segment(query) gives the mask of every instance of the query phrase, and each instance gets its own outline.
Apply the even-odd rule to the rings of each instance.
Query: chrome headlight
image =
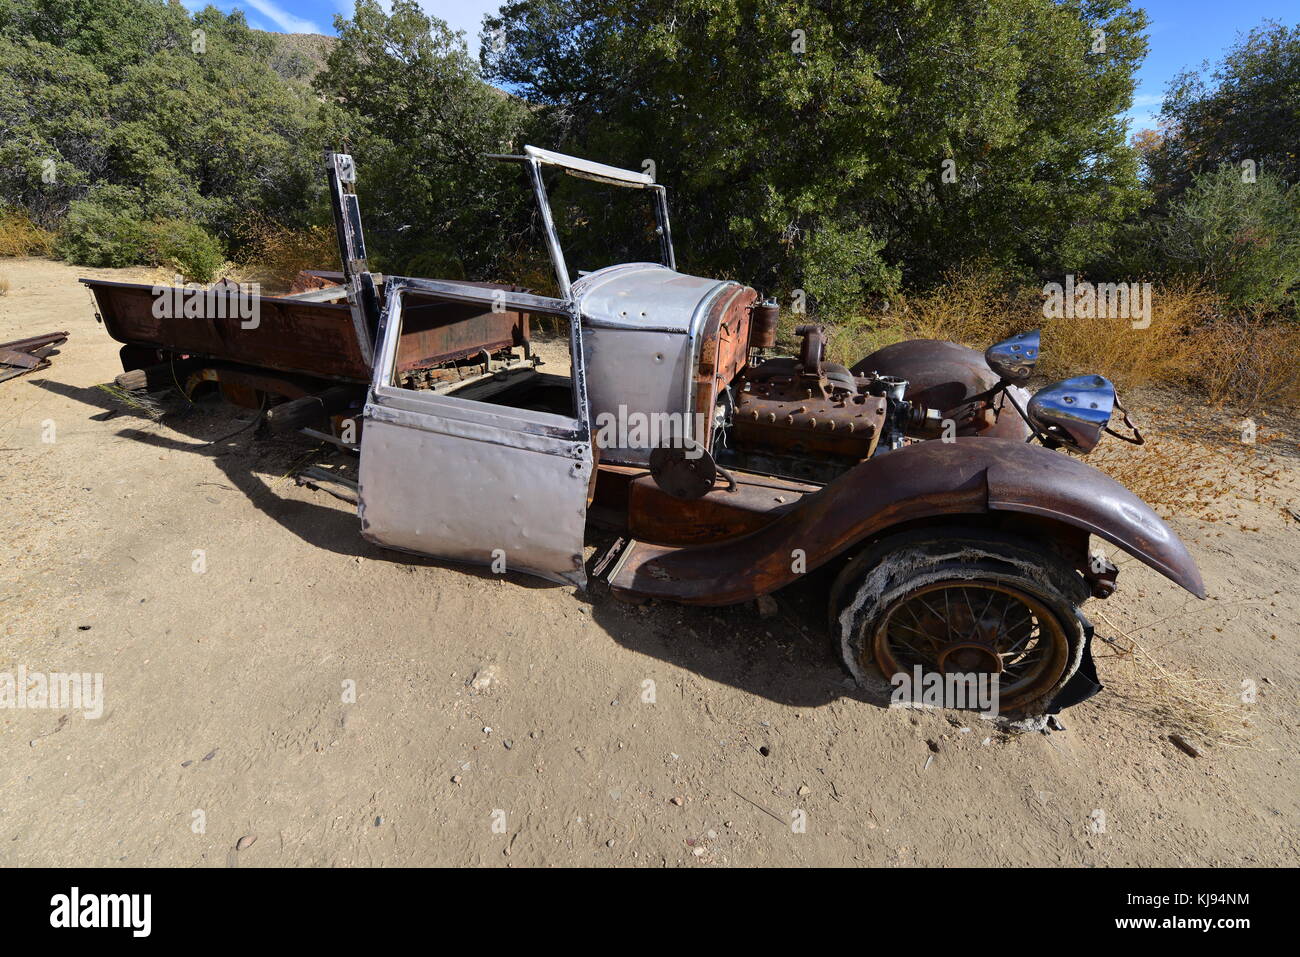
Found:
[[[1037,361],[1040,350],[1040,330],[1035,330],[1018,334],[989,347],[984,354],[985,359],[990,368],[1003,379],[1018,382],[1028,379]]]
[[[1045,386],[1032,397],[1027,406],[1027,415],[1032,425],[1060,445],[1081,453],[1087,453],[1096,446],[1108,424],[1116,404],[1116,393],[1114,385],[1102,376],[1086,375],[1067,379]]]

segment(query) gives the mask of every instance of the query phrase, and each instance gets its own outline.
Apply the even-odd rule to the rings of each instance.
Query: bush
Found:
[[[54,254],[55,239],[54,234],[35,225],[26,211],[19,209],[0,209],[0,256],[50,256]]]
[[[211,282],[224,263],[225,253],[222,242],[197,224],[176,220],[148,221],[141,214],[126,191],[109,188],[92,198],[73,202],[57,244],[59,255],[71,263],[99,267],[122,267],[134,265],[163,266],[173,269],[192,281]]]
[[[213,281],[225,261],[225,249],[220,240],[196,224],[172,220],[153,224],[148,227],[150,238],[149,264],[167,266],[174,269],[188,280],[205,283]]]
[[[1300,288],[1300,189],[1287,186],[1278,176],[1261,171],[1252,182],[1244,182],[1241,169],[1227,164],[1197,177],[1191,187],[1172,206],[1166,219],[1154,225],[1155,250],[1172,272],[1202,276],[1232,307],[1294,311]]]
[[[146,263],[149,257],[149,229],[121,193],[116,192],[100,197],[75,201],[70,204],[69,213],[58,239],[57,248],[60,257],[74,264],[98,267],[121,267]]]

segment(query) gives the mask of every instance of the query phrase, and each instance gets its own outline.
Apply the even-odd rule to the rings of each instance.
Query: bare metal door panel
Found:
[[[581,393],[573,418],[392,386],[396,341],[400,335],[402,283],[396,281],[390,286],[374,380],[367,404],[360,463],[360,513],[364,537],[386,547],[531,574],[554,581],[585,587],[583,544],[587,499],[594,467],[581,370],[580,329],[572,329],[571,345],[576,344],[573,381],[575,393]]]
[[[361,471],[362,534],[381,545],[477,564],[503,566],[550,579],[584,586],[582,547],[590,466],[580,447],[574,455],[574,443],[497,429],[453,418],[370,406],[363,435]]]

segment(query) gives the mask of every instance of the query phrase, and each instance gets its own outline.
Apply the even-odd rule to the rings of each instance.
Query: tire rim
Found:
[[[888,677],[901,673],[911,674],[917,664],[926,673],[973,673],[997,677],[1001,711],[1008,711],[1018,703],[1031,701],[1051,690],[1067,668],[1070,645],[1060,620],[1040,599],[1023,590],[1001,582],[981,580],[932,583],[897,597],[877,620],[871,646],[877,667]],[[862,659],[869,651],[863,648]]]

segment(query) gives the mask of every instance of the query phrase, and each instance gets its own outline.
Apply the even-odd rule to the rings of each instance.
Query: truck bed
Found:
[[[203,291],[179,289],[175,292],[203,296],[196,317],[157,316],[154,304],[172,291],[170,287],[82,278],[94,297],[98,314],[110,336],[130,348],[123,350],[124,369],[138,368],[167,354],[197,357],[259,369],[361,384],[368,383],[372,370],[363,357],[347,302],[321,302],[290,297],[254,296],[256,325],[240,318],[237,286],[216,286]],[[528,343],[530,333],[527,315],[512,311],[493,312],[480,306],[414,298],[404,311],[403,334],[399,351],[398,372],[407,373],[474,355]],[[487,288],[519,289],[483,283]]]

